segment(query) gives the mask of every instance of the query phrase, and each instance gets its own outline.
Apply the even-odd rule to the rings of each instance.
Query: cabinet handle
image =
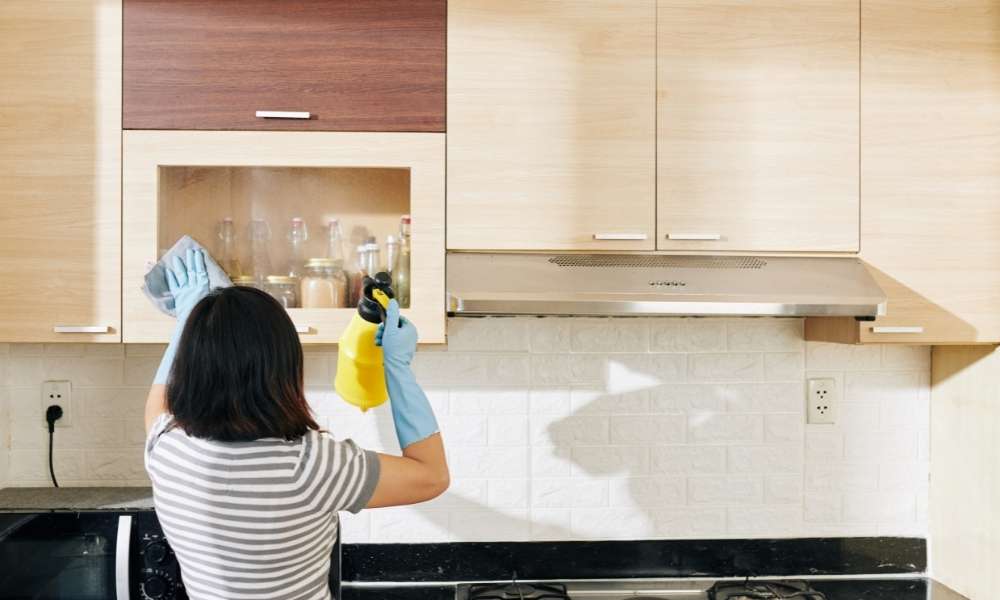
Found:
[[[110,326],[104,326],[94,325],[88,326],[66,325],[57,325],[53,327],[53,333],[70,334],[80,334],[84,333],[89,334],[104,334],[110,332]]]
[[[258,110],[255,114],[256,118],[275,119],[298,119],[307,120],[311,118],[311,112],[289,111],[274,111]]]
[[[924,328],[921,326],[871,326],[871,332],[875,334],[919,334],[924,332]]]
[[[702,233],[668,233],[665,237],[669,240],[707,241],[716,241],[721,240],[722,236],[720,234]]]
[[[308,334],[312,332],[312,327],[308,325],[299,325],[295,324],[295,331],[300,334]]]
[[[648,239],[647,234],[643,233],[596,233],[592,236],[594,240],[623,241],[643,241]]]

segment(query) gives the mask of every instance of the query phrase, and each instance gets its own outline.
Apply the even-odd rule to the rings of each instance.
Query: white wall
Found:
[[[420,507],[373,511],[344,518],[347,541],[407,541],[895,535],[927,534],[929,349],[924,347],[834,345],[803,342],[801,319],[516,319],[451,319],[448,348],[421,349],[414,367],[436,406],[448,447],[454,482],[447,496]],[[141,407],[162,348],[155,346],[11,346],[6,387],[10,401],[11,440],[9,485],[45,485],[45,438],[38,387],[43,379],[68,378],[74,382],[73,426],[57,432],[57,474],[65,485],[142,485]],[[396,445],[386,409],[362,414],[340,401],[330,389],[336,361],[335,348],[307,349],[307,393],[322,422],[340,437],[353,437],[367,447],[391,449]],[[815,375],[836,377],[844,397],[837,426],[804,426],[804,378]]]

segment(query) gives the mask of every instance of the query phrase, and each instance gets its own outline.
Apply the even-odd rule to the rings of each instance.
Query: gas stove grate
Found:
[[[826,600],[826,595],[812,588],[806,581],[747,581],[743,582],[717,582],[709,591],[709,599],[714,600],[784,600],[788,599],[803,600]]]
[[[468,600],[570,600],[566,586],[562,584],[527,584],[515,582],[505,584],[474,584],[469,587]]]

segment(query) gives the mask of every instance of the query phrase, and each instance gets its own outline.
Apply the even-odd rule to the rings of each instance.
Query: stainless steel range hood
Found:
[[[606,316],[675,315],[787,316],[838,316],[871,319],[885,312],[886,296],[857,258],[619,254],[455,253],[447,254],[448,312],[460,316],[501,315],[581,315]]]

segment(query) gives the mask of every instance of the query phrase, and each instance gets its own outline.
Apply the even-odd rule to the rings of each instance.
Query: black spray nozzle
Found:
[[[372,323],[382,323],[385,317],[385,309],[373,295],[374,290],[378,289],[391,299],[395,297],[391,286],[392,282],[391,277],[388,273],[380,272],[371,277],[367,276],[363,278],[362,287],[362,295],[359,301],[358,307],[358,311],[361,317],[365,320]]]

